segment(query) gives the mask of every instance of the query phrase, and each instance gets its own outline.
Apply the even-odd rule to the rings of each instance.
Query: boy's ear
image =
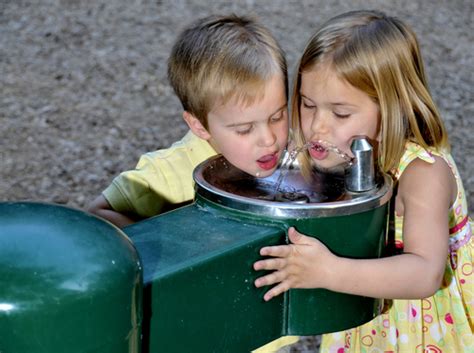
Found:
[[[192,114],[184,110],[183,114],[183,118],[193,133],[197,136],[205,140],[209,140],[211,137],[210,133],[208,131],[196,117]]]

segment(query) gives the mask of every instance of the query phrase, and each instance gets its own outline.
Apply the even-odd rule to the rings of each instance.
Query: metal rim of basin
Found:
[[[358,193],[347,193],[350,199],[329,202],[305,203],[300,203],[273,201],[266,200],[238,195],[227,191],[217,187],[207,180],[205,175],[210,168],[218,171],[222,171],[221,165],[227,161],[221,155],[217,155],[208,159],[197,166],[194,171],[193,176],[195,183],[196,196],[232,209],[243,211],[276,218],[297,218],[324,217],[348,215],[364,212],[378,207],[388,202],[392,195],[392,186],[393,182],[390,176],[386,174],[381,174],[381,181],[376,188],[368,192]],[[227,162],[226,167],[238,170]],[[213,175],[222,175],[222,173],[214,173]]]

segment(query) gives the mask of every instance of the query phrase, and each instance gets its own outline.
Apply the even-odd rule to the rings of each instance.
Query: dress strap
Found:
[[[409,141],[405,143],[405,151],[400,160],[398,167],[394,170],[392,170],[392,173],[395,177],[398,180],[406,168],[413,160],[417,159],[421,159],[426,162],[431,164],[435,162],[435,157],[434,159],[433,151],[425,149],[421,146],[413,142]]]
[[[460,230],[460,229],[466,225],[469,219],[469,218],[467,215],[461,222],[457,224],[453,227],[449,229],[449,234],[453,234]]]
[[[449,255],[451,267],[456,270],[457,264],[457,250],[466,244],[471,240],[472,236],[472,229],[471,224],[467,215],[461,222],[454,227],[450,229],[450,234],[454,234],[454,233],[459,231],[459,233],[449,238]],[[456,231],[452,232],[453,228]]]

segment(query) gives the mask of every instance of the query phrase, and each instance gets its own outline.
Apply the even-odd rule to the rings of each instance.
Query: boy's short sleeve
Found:
[[[159,214],[166,202],[170,202],[171,190],[169,189],[165,175],[161,171],[159,165],[155,167],[153,161],[146,155],[142,155],[136,169],[123,172],[113,180],[112,184],[103,191],[103,195],[115,211],[122,213],[130,213],[135,214],[141,217],[150,217],[154,215]]]
[[[216,153],[207,142],[189,132],[184,138],[174,144],[169,149],[160,150],[142,155],[135,169],[123,172],[113,180],[112,184],[103,191],[103,195],[115,211],[122,213],[131,213],[143,218],[147,218],[159,214],[170,205],[180,204],[192,200],[194,196],[194,182],[192,176],[194,168],[200,163]]]

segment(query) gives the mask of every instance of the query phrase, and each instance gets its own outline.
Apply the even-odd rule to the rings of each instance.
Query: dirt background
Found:
[[[226,2],[221,1],[69,0],[0,0],[0,200],[33,200],[51,202],[82,208],[97,196],[120,171],[133,168],[142,153],[168,146],[184,134],[187,128],[180,118],[181,108],[166,80],[166,61],[172,44],[178,32],[194,19],[213,13],[255,14],[273,31],[287,53],[291,78],[297,58],[310,35],[325,19],[344,11],[363,8],[375,8],[400,17],[413,27],[419,36],[432,92],[445,120],[456,160],[469,196],[470,214],[474,211],[473,94],[473,3],[469,0],[435,1],[426,0],[342,1],[251,0]],[[303,340],[291,349],[295,352],[315,352],[317,344],[313,338]]]

